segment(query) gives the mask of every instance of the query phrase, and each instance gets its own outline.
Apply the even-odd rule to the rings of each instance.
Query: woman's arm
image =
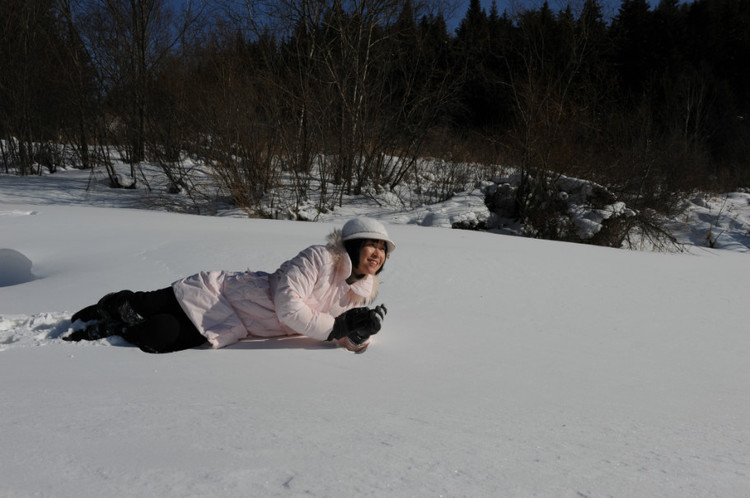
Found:
[[[310,299],[318,279],[323,275],[330,278],[335,272],[333,258],[327,249],[321,246],[314,246],[302,251],[299,255],[283,264],[278,273],[278,282],[274,291],[274,304],[279,321],[285,326],[298,333],[321,340],[326,340],[333,328],[334,322],[334,317],[318,310],[311,304]]]

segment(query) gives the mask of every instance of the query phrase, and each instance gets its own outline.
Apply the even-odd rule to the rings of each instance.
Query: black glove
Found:
[[[369,311],[369,323],[366,325],[349,333],[348,336],[355,344],[363,344],[372,335],[378,333],[381,328],[383,319],[387,313],[387,309],[384,305],[380,305]]]
[[[372,309],[366,307],[354,308],[344,313],[335,318],[334,327],[327,340],[339,339],[345,337],[349,337],[355,344],[360,344],[367,340],[371,335],[375,334],[380,330],[382,321],[387,313],[387,309],[384,305],[380,305]]]

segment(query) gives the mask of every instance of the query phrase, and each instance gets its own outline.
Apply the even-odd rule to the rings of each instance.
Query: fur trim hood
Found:
[[[352,262],[345,248],[341,229],[334,229],[327,237],[327,242],[326,246],[332,254],[333,262],[337,272],[341,272],[346,280],[352,272]],[[379,279],[377,275],[368,275],[363,278],[351,284],[351,292],[356,294],[362,305],[371,303],[377,296],[379,288]],[[369,292],[365,291],[369,288]]]

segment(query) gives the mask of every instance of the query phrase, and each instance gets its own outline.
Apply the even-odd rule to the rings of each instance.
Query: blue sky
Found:
[[[501,15],[505,10],[511,15],[521,9],[533,9],[541,7],[545,0],[496,0],[498,11]],[[456,0],[457,7],[453,19],[448,20],[449,29],[457,27],[461,20],[464,18],[469,6],[470,0]],[[614,17],[617,13],[621,4],[621,0],[600,0],[605,19]],[[582,5],[584,0],[548,0],[551,10],[556,12],[564,9],[569,3],[574,10]],[[490,11],[492,0],[480,0],[480,3],[487,13]],[[648,3],[654,8],[659,4],[659,0],[648,0]],[[684,3],[688,0],[681,0],[680,3]]]
[[[544,2],[544,0],[496,0],[499,13],[502,14],[505,10],[511,15],[521,9],[535,9],[540,7]],[[449,31],[455,29],[463,18],[464,18],[469,6],[470,0],[446,0],[446,3],[451,3],[456,7],[452,18],[447,18]],[[605,18],[611,18],[616,14],[621,4],[621,0],[600,0]],[[551,9],[556,12],[562,10],[569,4],[575,9],[583,4],[584,0],[548,0]],[[492,0],[479,0],[482,6],[488,14],[492,4]],[[167,2],[175,6],[183,5],[187,0],[167,0]],[[654,7],[659,4],[659,0],[647,0]],[[690,0],[681,0],[682,3]]]

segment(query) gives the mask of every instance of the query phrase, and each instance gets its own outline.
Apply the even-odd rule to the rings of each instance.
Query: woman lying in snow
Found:
[[[63,339],[70,341],[91,340],[117,335],[136,345],[145,352],[162,353],[177,351],[199,346],[208,341],[213,348],[221,348],[251,336],[266,337],[301,334],[321,340],[336,340],[340,346],[357,353],[364,352],[370,343],[370,336],[378,332],[387,310],[383,304],[372,309],[364,306],[375,298],[378,290],[378,277],[386,258],[396,249],[382,223],[369,218],[354,218],[328,236],[328,244],[308,247],[273,273],[251,272],[206,271],[181,279],[164,289],[147,292],[122,291],[106,295],[97,304],[84,308],[72,316],[74,331]]]

